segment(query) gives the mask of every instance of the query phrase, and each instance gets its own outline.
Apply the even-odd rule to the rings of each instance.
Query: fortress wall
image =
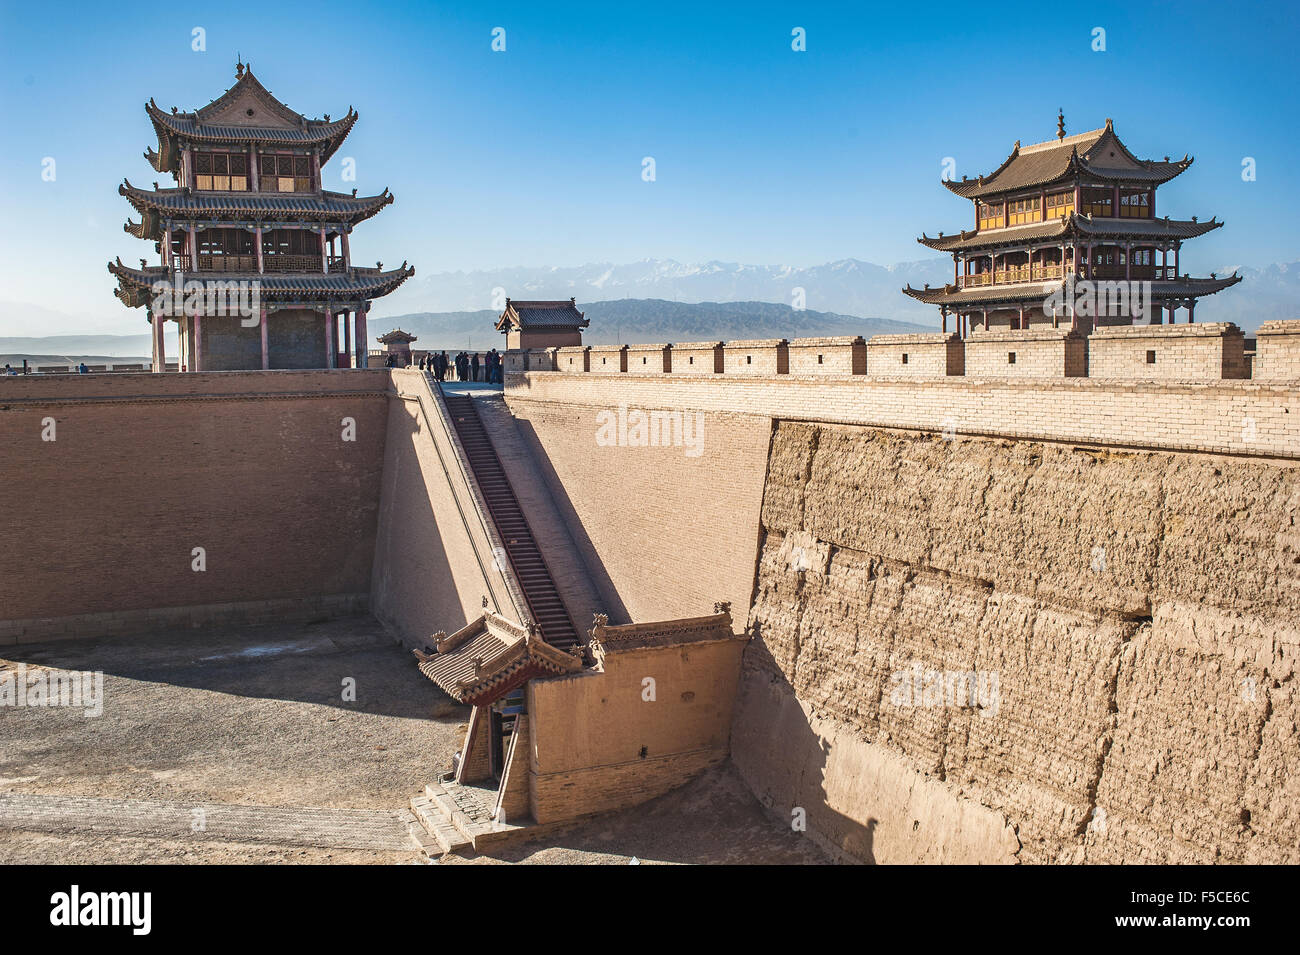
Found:
[[[1282,383],[1232,381],[1193,383],[950,377],[924,379],[760,377],[745,378],[674,376],[575,377],[558,372],[506,376],[506,399],[569,403],[600,409],[628,407],[701,410],[782,419],[795,419],[1102,445],[1219,452],[1263,456],[1300,457],[1300,390]]]
[[[1088,375],[1087,339],[1080,334],[1066,330],[1044,328],[1035,330],[978,330],[965,340],[965,374],[969,376],[993,376],[1013,378],[1046,378],[1083,377]]]
[[[766,377],[787,374],[789,370],[789,343],[783,339],[767,340],[730,341],[723,344],[724,364],[724,374],[736,376],[753,376]]]
[[[1257,331],[1257,350],[1252,371],[1253,377],[1260,380],[1300,382],[1300,321],[1286,320],[1264,322]]]
[[[722,373],[724,365],[723,354],[723,346],[721,342],[695,342],[691,343],[674,343],[672,351],[673,373],[679,375],[697,375],[706,376]]]
[[[874,377],[937,377],[964,374],[964,343],[955,332],[926,334],[886,335],[873,336],[867,345],[868,360],[867,373]]]
[[[492,546],[478,514],[462,468],[424,378],[417,369],[391,370],[393,393],[389,400],[382,489],[378,502],[379,517],[371,580],[371,607],[373,614],[409,646],[424,647],[436,631],[454,632],[482,614],[482,599],[486,594],[493,609],[517,620],[505,581],[493,562]]]
[[[1249,379],[1244,352],[1244,334],[1233,323],[1204,323],[1178,325],[1130,325],[1097,327],[1089,337],[1088,375],[1094,378],[1185,380]]]
[[[763,511],[764,543],[751,625],[755,632],[733,742],[733,757],[758,794],[775,807],[808,806],[809,822],[837,847],[881,861],[1295,862],[1300,859],[1300,745],[1293,662],[1300,645],[1300,472],[1294,463],[1147,452],[1096,451],[1023,441],[945,440],[936,436],[784,422],[776,429]],[[943,697],[943,674],[973,674],[996,694]]]
[[[627,371],[632,374],[663,374],[672,370],[672,346],[665,344],[629,345],[627,356]]]
[[[132,374],[0,378],[0,493],[6,504],[6,544],[0,555],[0,641],[35,640],[285,614],[295,606],[324,613],[364,608],[374,545],[387,416],[383,371]],[[206,571],[191,570],[194,547],[206,549]],[[355,441],[343,441],[344,417],[355,420]],[[52,418],[55,441],[41,440]]]
[[[861,336],[840,336],[819,338],[797,339],[789,343],[789,373],[798,376],[821,376],[865,375],[867,362],[865,342]]]
[[[711,614],[715,601],[731,601],[738,612],[748,604],[753,585],[759,508],[771,426],[769,418],[757,415],[711,412],[689,416],[690,438],[700,437],[697,454],[685,442],[675,446],[638,446],[632,429],[621,443],[617,432],[621,386],[642,380],[652,392],[661,384],[645,378],[601,376],[571,377],[556,374],[549,377],[574,385],[593,381],[598,386],[589,393],[557,393],[554,400],[539,401],[508,390],[507,402],[588,567],[601,576],[597,589],[619,602],[605,609],[614,623]],[[612,422],[612,443],[601,445],[596,437],[602,421]],[[663,402],[633,403],[627,410],[663,408]]]
[[[576,503],[574,519],[617,580],[634,619],[695,612],[729,575],[698,543],[708,523],[747,524],[754,479],[734,502],[715,501],[719,480],[736,476],[737,445],[699,471],[665,462],[645,476],[629,461],[664,449],[618,449],[608,470],[588,438],[597,411],[619,407],[704,409],[709,428],[736,409],[777,419],[763,492],[753,628],[731,740],[732,757],[762,801],[783,815],[803,807],[816,838],[850,856],[881,861],[1300,861],[1300,742],[1292,676],[1300,620],[1300,398],[1294,389],[1244,382],[1206,384],[960,380],[602,378],[532,373],[507,379],[507,403],[537,436],[537,456],[554,464],[556,485]],[[950,685],[949,702],[972,673],[986,705],[936,705],[911,684]],[[645,496],[664,501],[663,519],[633,523],[618,505]],[[695,606],[668,607],[689,588],[699,594]]]

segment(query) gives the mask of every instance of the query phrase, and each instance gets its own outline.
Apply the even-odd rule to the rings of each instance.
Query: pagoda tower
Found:
[[[943,182],[950,191],[974,204],[974,225],[970,231],[917,239],[922,245],[953,255],[953,282],[940,288],[902,289],[910,297],[939,307],[945,333],[950,314],[956,317],[956,331],[963,336],[996,327],[1001,331],[1065,325],[1087,332],[1094,326],[1135,322],[1133,315],[1057,306],[1079,282],[1141,284],[1151,322],[1174,321],[1177,308],[1184,308],[1191,323],[1197,299],[1240,282],[1240,276],[1200,278],[1180,273],[1179,256],[1182,243],[1220,227],[1223,222],[1157,218],[1156,189],[1191,166],[1191,159],[1153,161],[1136,158],[1116,136],[1110,118],[1102,128],[1067,137],[1061,113],[1055,139],[1022,148],[1018,141],[1007,159],[990,175]]]
[[[391,270],[354,266],[349,242],[353,228],[394,201],[390,192],[364,197],[323,190],[321,167],[339,148],[359,117],[351,107],[342,119],[307,119],[272,96],[243,63],[238,63],[235,84],[219,98],[194,112],[163,111],[152,99],[144,106],[158,136],[158,149],[144,152],[155,171],[173,176],[175,187],[142,189],[126,181],[118,188],[141,216],[123,227],[130,235],[153,242],[162,264],[127,266],[120,259],[107,265],[119,284],[113,293],[129,307],[145,307],[153,331],[153,370],[165,371],[164,330],[168,321],[177,322],[180,346],[179,366],[186,371],[367,367],[366,315],[372,299],[390,293],[415,272],[405,264]]]

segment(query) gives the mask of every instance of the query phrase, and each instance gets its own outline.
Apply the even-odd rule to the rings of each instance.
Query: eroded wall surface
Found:
[[[812,826],[833,846],[874,861],[1274,862],[1299,860],[1300,758],[1293,662],[1300,645],[1300,475],[1293,463],[913,434],[868,428],[781,422],[775,431],[762,513],[763,540],[741,703],[733,733],[733,758],[759,796],[779,811],[805,806]]]

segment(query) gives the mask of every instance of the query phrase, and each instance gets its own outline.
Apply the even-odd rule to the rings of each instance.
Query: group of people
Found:
[[[455,380],[466,381],[482,381],[490,383],[500,383],[502,379],[502,367],[501,356],[494,347],[481,358],[477,352],[471,354],[463,351],[457,354],[454,359],[450,359],[446,351],[432,353],[421,357],[419,363],[420,370],[431,371],[438,382],[447,380],[449,367],[455,370]]]

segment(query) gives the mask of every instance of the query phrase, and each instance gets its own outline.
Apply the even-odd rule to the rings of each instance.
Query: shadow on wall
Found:
[[[876,863],[874,841],[878,820],[869,816],[863,823],[832,808],[826,782],[832,744],[812,729],[794,691],[763,641],[761,624],[755,624],[744,654],[739,695],[732,726],[731,759],[762,805],[793,824],[801,814],[806,820],[808,835],[837,861]],[[751,717],[761,713],[765,721],[760,725]]]
[[[394,407],[389,417],[388,449],[381,497],[379,530],[375,554],[370,606],[377,619],[394,630],[407,645],[421,647],[429,643],[430,635],[440,630],[451,634],[469,623],[453,571],[452,562],[435,510],[434,481],[441,499],[451,493],[443,477],[432,435],[424,435],[423,417],[419,412],[402,414]],[[423,436],[429,444],[428,477],[421,465],[416,448]],[[444,520],[459,520],[454,502],[445,509]],[[407,404],[408,411],[419,406]]]
[[[570,531],[581,556],[592,578],[599,596],[607,608],[605,612],[611,624],[632,623],[629,613],[603,563],[559,477],[552,466],[550,459],[531,422],[523,417],[515,417],[516,425],[545,481],[558,512]]]

